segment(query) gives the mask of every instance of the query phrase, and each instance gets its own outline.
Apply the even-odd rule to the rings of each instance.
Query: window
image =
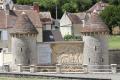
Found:
[[[15,64],[17,64],[16,59],[15,60]]]
[[[2,48],[0,48],[0,54],[2,52]]]
[[[49,35],[50,39],[54,39],[54,38],[51,34],[50,37]]]
[[[102,57],[101,62],[104,62],[104,59]]]
[[[59,27],[57,26],[55,26],[55,29],[59,29]]]
[[[2,40],[2,31],[0,31],[0,40]]]
[[[95,52],[97,50],[97,46],[95,46]]]
[[[22,49],[21,47],[21,51],[22,53]]]
[[[28,59],[28,64],[30,64],[30,59]]]
[[[89,59],[89,64],[90,62],[90,57]]]
[[[3,40],[8,40],[8,34],[7,30],[3,30],[1,34],[2,36],[1,35],[2,39]]]

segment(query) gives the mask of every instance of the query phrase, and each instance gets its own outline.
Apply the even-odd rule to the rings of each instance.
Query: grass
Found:
[[[112,49],[110,48],[115,49],[120,49],[120,35],[118,36],[110,36],[109,39],[109,48]]]
[[[52,78],[44,78],[32,77],[24,78],[26,77],[16,77],[18,78],[12,77],[0,77],[0,80],[67,80],[65,79]]]

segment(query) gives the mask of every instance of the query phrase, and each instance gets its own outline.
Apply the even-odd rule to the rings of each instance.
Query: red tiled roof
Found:
[[[40,15],[40,19],[43,25],[44,24],[52,24],[52,20],[51,13],[49,12],[41,12],[39,13]]]
[[[88,11],[89,12],[93,12],[94,10],[99,11],[103,10],[107,5],[108,7],[108,4],[101,1],[97,3],[91,7]]]
[[[0,28],[8,28],[14,27],[16,23],[17,17],[24,11],[13,10],[11,10],[9,15],[5,15],[5,11],[4,10],[0,10],[0,21],[1,19],[0,24]],[[32,10],[24,10],[25,14],[26,13],[35,27],[42,27],[42,25],[40,19],[39,13],[36,12]],[[6,27],[6,23],[7,23],[7,27]]]
[[[66,13],[70,19],[73,24],[78,24],[82,23],[82,22],[78,16],[73,13],[70,13],[66,12]]]
[[[84,12],[80,12],[78,13],[73,13],[76,15],[81,19],[79,20],[84,20],[86,16],[86,13]]]
[[[22,12],[17,18],[17,20],[15,25],[12,29],[11,27],[10,33],[26,33],[24,34],[29,33],[36,33],[34,34],[38,33],[36,29],[29,18],[25,12]]]
[[[0,29],[2,29],[6,28],[6,18],[4,10],[0,10]]]
[[[89,16],[88,20],[86,21],[85,26],[81,28],[81,32],[109,32],[109,30],[107,26],[102,20],[98,14],[93,14],[95,13],[89,14],[88,12],[87,16]]]
[[[14,6],[14,10],[33,10],[33,6],[27,5],[19,5],[15,4]]]

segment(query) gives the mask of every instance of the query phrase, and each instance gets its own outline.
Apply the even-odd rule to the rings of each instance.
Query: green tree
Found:
[[[120,26],[120,6],[117,6],[111,5],[107,7],[106,6],[105,10],[102,11],[100,15],[104,22],[108,25],[111,32],[112,32],[112,27]]]
[[[77,12],[84,11],[90,8],[92,4],[92,1],[90,0],[70,0],[70,1],[63,4],[62,9],[63,13],[64,11],[73,12]],[[66,0],[66,1],[67,1],[68,0]]]
[[[120,0],[108,0],[109,3],[113,5],[120,5]]]
[[[92,1],[90,0],[16,0],[17,4],[28,4],[32,5],[34,1],[35,2],[38,2],[40,6],[40,10],[43,11],[50,11],[51,12],[53,17],[55,18],[55,14],[56,6],[58,7],[58,17],[61,18],[62,14],[63,16],[64,11],[73,12],[77,12],[84,11],[88,9],[92,6]]]
[[[17,5],[18,4],[23,4],[21,5],[28,4],[33,4],[33,0],[16,0]]]

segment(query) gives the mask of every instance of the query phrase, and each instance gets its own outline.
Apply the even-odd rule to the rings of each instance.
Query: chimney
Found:
[[[83,27],[85,27],[85,20],[82,20]]]
[[[33,5],[33,10],[37,12],[39,12],[39,6],[38,2],[34,2]]]
[[[6,15],[9,15],[10,13],[10,7],[8,3],[7,5],[6,3],[5,8]]]

